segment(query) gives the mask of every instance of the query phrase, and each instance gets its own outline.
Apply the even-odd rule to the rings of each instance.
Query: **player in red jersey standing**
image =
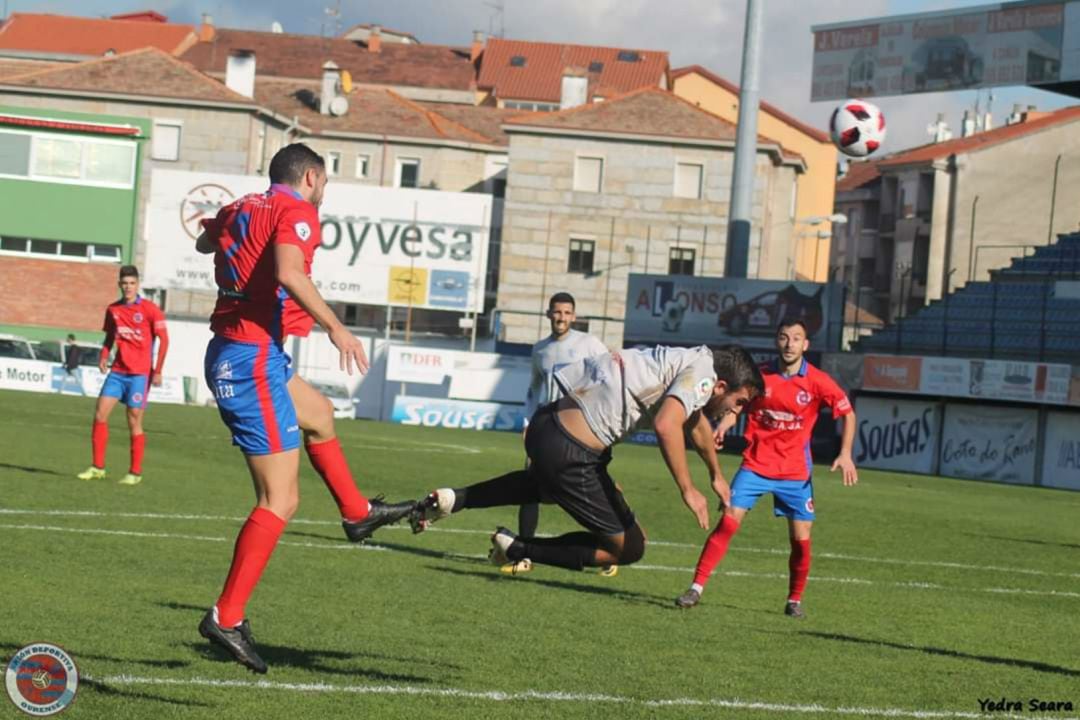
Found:
[[[130,432],[130,470],[119,482],[128,486],[141,483],[145,436],[142,423],[151,384],[160,387],[162,380],[161,374],[169,344],[164,314],[157,305],[139,295],[139,273],[133,265],[120,267],[118,284],[123,297],[109,305],[106,311],[103,329],[106,334],[99,361],[99,369],[103,374],[108,372],[97,401],[92,429],[92,465],[76,477],[85,481],[106,478],[105,460],[108,437],[108,419],[114,407],[121,401],[127,406],[127,419]],[[115,343],[117,352],[109,369],[109,356]],[[155,338],[158,342],[156,363],[152,362]]]
[[[299,142],[280,149],[269,166],[271,186],[266,192],[247,195],[224,207],[213,220],[206,221],[196,246],[201,253],[214,253],[218,300],[210,322],[214,337],[206,350],[205,377],[216,398],[220,415],[243,453],[255,485],[257,503],[240,532],[223,592],[198,626],[201,635],[230,652],[237,661],[256,672],[265,673],[268,667],[255,650],[244,608],[299,501],[298,472],[301,435],[309,458],[337,501],[347,539],[359,543],[383,525],[400,520],[413,509],[414,503],[385,504],[378,499],[367,500],[356,486],[333,429],[332,407],[325,397],[293,372],[282,345],[287,336],[306,336],[318,321],[339,353],[341,370],[366,372],[368,363],[362,344],[341,323],[323,299],[309,276],[314,253],[321,241],[318,211],[327,181],[323,158]]]
[[[746,447],[742,464],[730,487],[731,498],[718,525],[708,538],[697,565],[693,583],[675,602],[679,608],[690,608],[696,605],[713,570],[722,560],[743,519],[762,494],[772,493],[774,502],[774,515],[787,517],[791,550],[789,561],[789,592],[784,614],[797,618],[806,617],[800,603],[809,573],[811,557],[811,530],[814,513],[810,438],[822,404],[831,408],[834,419],[843,418],[841,449],[831,467],[832,471],[841,470],[845,486],[856,485],[858,478],[852,455],[856,420],[849,398],[829,375],[808,363],[803,357],[809,346],[806,327],[800,320],[784,320],[778,328],[776,339],[778,359],[760,367],[765,381],[765,395],[755,399],[747,411]],[[717,447],[721,446],[723,437],[734,422],[726,417],[716,431]]]

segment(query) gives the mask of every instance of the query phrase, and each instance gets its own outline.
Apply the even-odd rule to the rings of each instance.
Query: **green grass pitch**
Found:
[[[497,524],[516,525],[515,509],[464,512],[415,537],[404,527],[382,529],[366,548],[345,543],[331,498],[306,461],[302,461],[300,506],[247,609],[260,650],[272,669],[256,678],[206,645],[195,625],[221,588],[238,528],[252,505],[251,481],[215,410],[155,405],[148,412],[144,484],[131,488],[115,484],[126,470],[128,444],[122,411],[112,415],[107,481],[81,482],[73,476],[88,465],[92,400],[0,391],[0,658],[35,640],[56,643],[74,655],[83,680],[67,718],[494,718],[585,717],[594,718],[981,717],[980,698],[1023,702],[1021,717],[1080,715],[1080,494],[865,470],[857,488],[843,488],[837,475],[818,467],[814,561],[804,603],[809,618],[798,622],[781,614],[787,587],[787,532],[767,504],[750,514],[698,609],[679,612],[671,601],[687,587],[704,535],[683,506],[655,448],[617,447],[612,471],[651,539],[644,560],[611,578],[542,567],[527,576],[507,578],[485,562],[489,534]],[[347,420],[337,430],[364,493],[394,500],[416,497],[435,487],[468,484],[521,466],[522,442],[515,434],[416,428]],[[541,510],[541,533],[561,533],[575,527],[556,507]],[[1031,713],[1030,700],[1072,702],[1075,712]],[[0,718],[24,717],[0,694]],[[724,470],[734,473],[738,458],[725,455]],[[694,474],[703,492],[707,481],[697,463]]]

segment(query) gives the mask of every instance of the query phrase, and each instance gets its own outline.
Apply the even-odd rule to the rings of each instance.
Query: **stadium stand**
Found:
[[[991,281],[970,282],[961,288],[861,340],[855,348],[858,352],[912,355],[934,355],[1072,362],[1080,351],[1080,233],[1059,236],[1056,243],[1027,249],[1035,251],[1013,259],[1009,266],[991,272]]]

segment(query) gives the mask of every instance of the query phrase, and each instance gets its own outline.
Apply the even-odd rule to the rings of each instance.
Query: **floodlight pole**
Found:
[[[734,160],[732,187],[729,210],[727,246],[725,261],[725,276],[745,278],[748,272],[748,261],[751,232],[751,216],[756,170],[757,120],[759,106],[759,85],[760,43],[764,0],[747,0],[739,100],[739,107]]]

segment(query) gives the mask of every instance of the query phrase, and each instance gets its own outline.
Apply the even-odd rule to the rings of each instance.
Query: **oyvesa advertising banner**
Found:
[[[857,401],[856,415],[858,423],[854,452],[856,466],[930,474],[935,473],[938,454],[937,442],[941,418],[941,406],[936,403],[885,399],[861,395]]]
[[[1042,485],[1052,487],[1080,490],[1080,413],[1049,412],[1047,418],[1042,477]]]
[[[311,276],[326,300],[360,304],[395,305],[463,311],[475,309],[484,296],[492,197],[484,194],[381,187],[330,181],[320,208],[321,248],[316,252]],[[266,177],[215,174],[153,169],[145,232],[147,255],[143,284],[148,287],[216,291],[212,256],[200,255],[194,248],[201,220],[214,217],[220,208],[247,193],[262,192],[269,186]]]
[[[524,428],[525,416],[523,405],[439,399],[399,395],[395,399],[390,422],[407,425],[476,430],[497,430],[521,432]]]
[[[950,405],[946,407],[939,471],[941,475],[992,480],[1020,484],[1034,484],[1038,411],[1011,407],[987,406]]]

